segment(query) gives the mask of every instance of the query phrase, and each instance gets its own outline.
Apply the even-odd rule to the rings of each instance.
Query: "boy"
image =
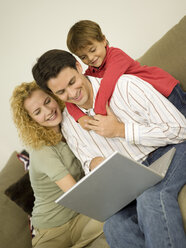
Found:
[[[183,106],[186,102],[186,93],[180,88],[179,81],[163,70],[157,67],[141,66],[139,62],[134,60],[121,50],[117,48],[109,47],[108,42],[103,34],[99,25],[93,21],[87,20],[83,20],[74,24],[68,32],[67,41],[67,45],[69,50],[80,58],[88,67],[84,75],[102,78],[100,87],[96,97],[94,112],[98,114],[106,115],[106,104],[109,103],[117,81],[122,74],[131,74],[137,76],[150,84],[166,97],[186,116],[186,107]],[[73,116],[75,120],[79,122],[82,127],[86,129],[86,120],[91,117],[87,116],[73,104],[67,103],[66,105],[69,113]]]

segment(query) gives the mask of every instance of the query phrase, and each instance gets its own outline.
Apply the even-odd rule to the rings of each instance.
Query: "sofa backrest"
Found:
[[[142,65],[157,66],[163,69],[168,72],[178,80],[179,80],[182,88],[186,91],[186,16],[185,16],[180,20],[181,21],[172,28],[159,40],[153,45],[147,51],[143,56],[138,59],[137,59]]]

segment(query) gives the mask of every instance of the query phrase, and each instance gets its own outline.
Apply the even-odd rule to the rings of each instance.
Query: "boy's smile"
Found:
[[[92,44],[87,46],[76,52],[76,55],[81,59],[83,63],[87,64],[88,66],[97,67],[97,68],[101,66],[106,55],[106,48],[107,42],[105,38],[103,41],[91,40],[91,42]]]

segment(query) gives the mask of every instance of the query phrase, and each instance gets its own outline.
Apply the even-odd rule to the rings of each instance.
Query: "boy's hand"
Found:
[[[89,127],[86,127],[86,123],[87,125],[88,121],[93,120],[93,117],[92,117],[85,115],[86,116],[82,116],[82,117],[78,119],[78,123],[80,124],[82,128],[88,131],[90,131]]]
[[[107,116],[97,115],[95,115],[93,120],[89,120],[85,126],[87,128],[94,131],[98,134],[102,136],[110,138],[117,137],[121,137],[125,138],[125,127],[124,123],[120,122],[115,115],[108,106],[106,106],[107,112]]]

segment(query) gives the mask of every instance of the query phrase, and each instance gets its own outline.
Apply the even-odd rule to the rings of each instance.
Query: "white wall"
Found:
[[[92,1],[84,0],[12,0],[0,0],[0,104],[1,108],[0,149],[0,169],[3,167],[9,156],[15,150],[20,151],[23,147],[18,139],[17,132],[12,121],[10,112],[9,101],[13,88],[18,84],[24,81],[33,81],[31,69],[35,62],[36,58],[46,51],[53,48],[66,49],[66,36],[69,29],[75,22],[84,19],[89,19],[98,22],[106,36],[112,46],[120,47],[122,49],[134,58],[138,58],[156,41],[181,19],[185,15],[186,5],[186,0],[96,0]]]

